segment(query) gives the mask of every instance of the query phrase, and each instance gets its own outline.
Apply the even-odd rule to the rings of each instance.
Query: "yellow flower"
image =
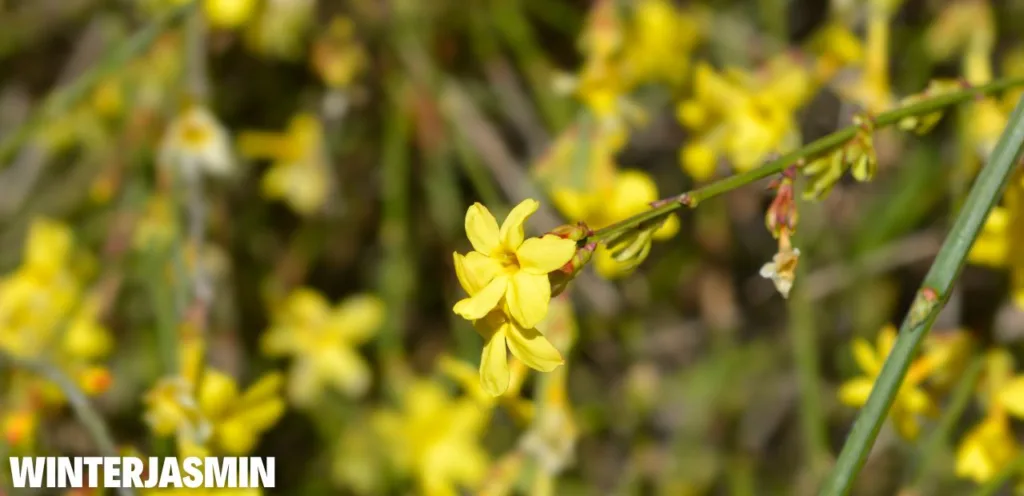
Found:
[[[676,87],[684,82],[688,73],[689,55],[697,44],[701,35],[700,27],[693,15],[679,10],[670,0],[641,0],[636,3],[631,21],[628,26],[621,61],[631,85],[637,85],[653,81],[663,81]]]
[[[1018,448],[1009,425],[1008,413],[1020,417],[1024,411],[1024,376],[1013,377],[1014,361],[1012,355],[1004,349],[996,349],[989,352],[985,358],[983,375],[978,388],[978,397],[986,411],[984,419],[967,433],[961,440],[956,453],[955,471],[958,476],[971,479],[977,483],[983,483],[992,479],[1017,456]]]
[[[935,406],[930,396],[920,387],[920,383],[926,379],[933,369],[933,364],[927,359],[918,359],[913,362],[888,414],[898,433],[906,439],[915,439],[919,432],[918,416],[934,414]],[[850,406],[861,407],[866,403],[885,361],[891,350],[896,338],[896,328],[888,324],[879,334],[874,348],[865,340],[858,338],[853,343],[853,356],[864,375],[850,380],[840,386],[838,396],[841,402]]]
[[[197,175],[201,172],[219,176],[229,175],[234,170],[234,161],[232,156],[228,134],[224,127],[208,109],[199,105],[192,105],[187,108],[170,123],[160,144],[158,162],[161,167],[170,167],[190,177]]]
[[[454,305],[454,312],[469,320],[482,319],[493,310],[501,308],[502,302],[515,323],[523,329],[531,329],[545,317],[550,299],[551,288],[547,273],[557,270],[570,261],[576,251],[576,242],[552,235],[526,239],[524,223],[540,206],[535,200],[527,199],[512,209],[500,228],[492,214],[483,205],[476,203],[468,209],[465,220],[466,233],[474,249],[464,257],[455,254],[456,266],[459,281],[469,296]]]
[[[265,173],[261,184],[263,193],[267,198],[284,200],[298,214],[309,215],[322,208],[326,201],[329,190],[328,172],[324,157],[322,124],[315,115],[302,113],[295,116],[284,133],[257,132],[251,131],[242,133],[239,138],[239,150],[242,155],[251,159],[273,159],[272,167]]]
[[[956,451],[955,470],[957,476],[970,479],[978,483],[983,483],[992,479],[1010,462],[1015,458],[1018,448],[1006,417],[1002,415],[990,415],[969,431],[961,441]]]
[[[999,268],[1005,267],[1010,273],[1011,299],[1018,308],[1024,309],[1024,252],[1020,249],[1024,244],[1024,173],[1017,173],[1011,180],[1004,194],[1003,200],[1004,206],[994,208],[990,213],[979,236],[968,254],[968,262]]]
[[[295,291],[286,298],[275,316],[273,326],[262,338],[261,347],[264,353],[273,356],[290,356],[294,359],[289,379],[289,395],[296,404],[306,405],[316,398],[325,387],[332,387],[350,396],[357,396],[365,393],[371,382],[371,371],[355,347],[370,339],[379,329],[384,317],[384,303],[372,295],[360,295],[349,297],[332,308],[321,294],[303,287]]]
[[[176,433],[181,446],[187,447],[196,454],[205,453],[208,448],[220,453],[237,456],[249,453],[253,450],[261,434],[275,424],[285,410],[285,403],[280,397],[282,378],[278,373],[267,374],[244,392],[240,392],[234,379],[219,371],[207,368],[201,373],[196,384],[184,376],[161,379],[144,397],[146,407],[145,420],[155,434],[164,436]]]
[[[205,0],[203,4],[205,16],[213,27],[224,29],[231,29],[239,27],[243,25],[254,15],[257,5],[257,0]]]
[[[733,69],[718,73],[707,63],[699,63],[695,68],[693,97],[680,103],[676,110],[680,122],[694,133],[693,139],[680,154],[682,169],[698,180],[707,180],[713,172],[717,156],[724,155],[737,170],[743,171],[757,166],[772,153],[788,151],[799,143],[799,134],[793,115],[810,96],[813,88],[809,72],[788,57],[780,57],[769,62],[757,77]]]
[[[482,318],[475,321],[473,325],[485,340],[480,365],[480,380],[484,390],[493,396],[502,395],[509,388],[510,378],[506,348],[518,359],[529,367],[542,372],[550,372],[565,362],[556,348],[535,328],[525,328],[499,310],[493,310]]]
[[[488,466],[488,458],[479,441],[488,419],[487,411],[469,398],[452,399],[436,383],[420,380],[413,383],[402,396],[402,407],[399,411],[389,410],[378,412],[373,421],[373,427],[390,448],[390,460],[400,472],[416,477],[418,493],[428,496],[456,496],[461,488],[471,489],[483,480]]]
[[[311,63],[314,69],[325,83],[331,88],[343,88],[349,86],[364,69],[368,63],[368,57],[355,35],[355,27],[353,21],[346,17],[335,17],[331,22],[325,34],[314,43]]]

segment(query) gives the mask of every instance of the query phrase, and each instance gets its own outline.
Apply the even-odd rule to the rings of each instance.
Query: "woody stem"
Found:
[[[637,229],[656,223],[671,213],[685,206],[695,207],[701,202],[781,172],[791,165],[823,155],[844,144],[857,135],[858,126],[854,124],[834,132],[766,163],[758,168],[730,176],[690,191],[655,202],[654,208],[598,230],[588,237],[587,241],[606,242],[614,240]],[[904,118],[927,115],[981,96],[997,93],[1013,87],[1024,86],[1024,78],[1012,78],[995,81],[982,86],[968,87],[933,97],[877,115],[874,121],[874,129],[894,125]]]

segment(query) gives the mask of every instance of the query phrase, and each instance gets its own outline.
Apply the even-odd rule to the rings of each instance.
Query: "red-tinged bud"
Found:
[[[578,248],[571,260],[558,270],[549,273],[549,279],[552,288],[551,293],[552,297],[558,296],[566,289],[568,285],[590,261],[596,248],[596,243],[591,242],[582,247]]]
[[[557,227],[548,233],[565,239],[569,239],[574,241],[578,241],[590,236],[594,233],[582,220],[574,224],[568,224]]]

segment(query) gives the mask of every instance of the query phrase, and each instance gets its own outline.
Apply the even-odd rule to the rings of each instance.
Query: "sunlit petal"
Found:
[[[877,375],[881,369],[881,364],[874,350],[868,342],[862,339],[855,339],[852,344],[853,355],[856,362],[863,372],[868,375],[873,376]]]
[[[465,227],[468,238],[475,251],[485,254],[490,254],[496,251],[499,246],[499,230],[497,222],[489,210],[479,203],[474,203],[467,211],[465,222]]]
[[[524,224],[527,218],[537,211],[539,204],[536,200],[530,199],[526,199],[513,208],[502,224],[500,230],[500,236],[503,246],[510,251],[515,251],[523,242],[525,238]]]
[[[378,297],[367,294],[360,294],[348,298],[342,301],[333,312],[330,325],[348,342],[358,344],[364,342],[375,334],[383,322],[385,314],[384,302]]]
[[[509,286],[509,278],[506,276],[500,276],[495,278],[479,292],[456,303],[453,309],[455,313],[469,320],[475,320],[483,317],[498,305],[502,297],[506,295],[506,290]]]
[[[521,269],[526,272],[533,274],[546,274],[559,269],[571,260],[576,251],[576,242],[553,235],[547,235],[542,238],[531,238],[522,243],[516,253]]]
[[[848,406],[861,407],[866,403],[873,387],[873,381],[865,377],[858,377],[842,384],[839,389],[837,394],[840,401]]]
[[[512,354],[529,367],[544,372],[550,372],[565,362],[558,350],[539,332],[534,328],[525,329],[513,324],[507,327],[507,344]]]
[[[500,330],[493,333],[484,346],[482,352],[480,370],[480,380],[485,391],[493,396],[499,396],[507,390],[509,383],[509,371],[507,357],[505,333]]]
[[[499,274],[502,269],[500,262],[478,252],[474,251],[464,256],[457,253],[453,253],[456,274],[461,286],[470,296],[479,292]]]
[[[513,275],[508,285],[508,290],[506,294],[506,299],[511,316],[524,328],[533,328],[546,316],[550,299],[550,283],[546,275],[536,275],[520,271]]]

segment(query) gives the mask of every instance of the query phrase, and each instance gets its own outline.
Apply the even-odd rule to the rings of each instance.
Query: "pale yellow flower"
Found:
[[[315,115],[303,113],[295,116],[284,133],[248,131],[240,135],[238,144],[241,155],[251,159],[268,159],[273,161],[271,167],[265,174],[261,182],[262,192],[267,198],[282,200],[298,213],[304,215],[313,214],[325,205],[330,188],[329,174],[324,156],[322,123]]]
[[[461,489],[473,489],[484,479],[488,466],[488,456],[479,443],[488,419],[488,412],[470,398],[452,399],[438,384],[424,380],[417,380],[402,395],[401,410],[386,410],[377,413],[372,425],[389,448],[391,461],[400,472],[415,477],[419,493],[428,496],[457,496]]]
[[[234,159],[231,151],[229,137],[226,129],[207,108],[199,105],[192,105],[187,108],[170,123],[160,144],[158,162],[161,167],[171,168],[193,178],[201,173],[206,173],[217,176],[227,176],[234,171]]]
[[[359,396],[366,392],[372,380],[370,368],[359,354],[357,346],[372,338],[382,324],[384,316],[384,304],[378,297],[364,294],[349,297],[332,308],[324,297],[312,289],[302,288],[290,293],[274,316],[272,328],[262,337],[261,346],[264,353],[273,356],[291,356],[293,361],[289,376],[289,395],[296,404],[307,405],[318,397],[327,386],[351,396]]]

